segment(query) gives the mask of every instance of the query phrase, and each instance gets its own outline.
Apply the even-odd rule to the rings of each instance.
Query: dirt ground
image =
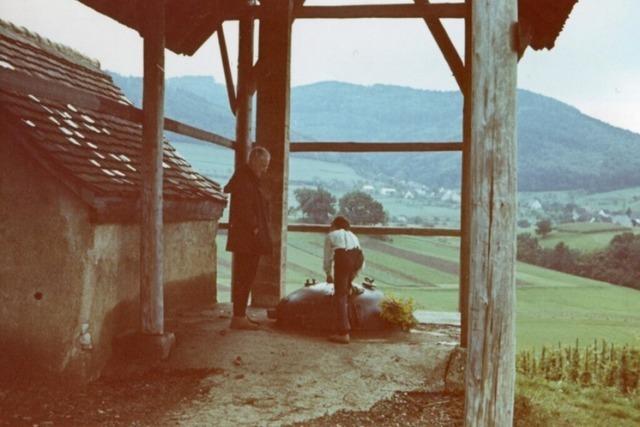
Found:
[[[395,332],[382,335],[359,335],[348,345],[331,344],[322,336],[279,330],[265,315],[264,310],[252,310],[251,314],[262,322],[259,331],[237,331],[228,329],[229,305],[220,304],[203,310],[185,310],[168,314],[166,328],[176,334],[177,344],[169,359],[151,366],[128,363],[112,363],[100,380],[83,387],[74,387],[17,380],[0,386],[0,425],[134,425],[214,425],[218,426],[323,425],[459,425],[462,414],[462,397],[442,392],[446,362],[458,339],[458,328],[444,325],[422,325],[410,333]]]

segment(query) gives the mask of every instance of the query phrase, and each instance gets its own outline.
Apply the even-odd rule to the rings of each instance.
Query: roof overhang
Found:
[[[232,0],[165,0],[166,31],[165,42],[168,49],[178,54],[193,55],[198,49],[216,30],[223,21],[238,16],[243,6],[243,2]],[[124,25],[137,31],[142,35],[145,21],[144,9],[150,2],[146,0],[128,0],[124,1],[102,0],[79,0],[80,2],[102,14],[108,16]]]

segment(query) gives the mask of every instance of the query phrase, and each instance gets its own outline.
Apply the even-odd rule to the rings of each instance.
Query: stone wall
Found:
[[[139,259],[139,229],[138,225],[96,224],[89,223],[89,207],[55,177],[39,165],[17,144],[7,143],[5,135],[1,135],[0,156],[0,346],[3,350],[0,360],[7,368],[19,362],[35,372],[61,374],[70,379],[87,380],[97,376],[111,354],[111,342],[115,335],[138,327]],[[216,220],[165,224],[164,232],[164,248],[165,312],[180,304],[212,304],[216,302]],[[83,348],[80,339],[84,324],[92,349]]]

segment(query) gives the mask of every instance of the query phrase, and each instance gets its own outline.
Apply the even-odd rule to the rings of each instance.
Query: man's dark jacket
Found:
[[[236,171],[224,189],[225,193],[231,193],[229,228],[226,250],[232,252],[251,254],[267,255],[271,253],[272,245],[268,226],[269,218],[268,203],[261,189],[259,180],[250,168],[246,165]]]

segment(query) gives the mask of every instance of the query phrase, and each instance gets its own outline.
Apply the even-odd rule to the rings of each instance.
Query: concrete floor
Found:
[[[459,327],[448,326],[454,315],[419,313],[417,318],[445,324],[422,324],[410,333],[392,332],[375,335],[356,335],[349,345],[332,344],[322,335],[311,335],[278,329],[272,321],[267,319],[265,310],[250,309],[249,314],[262,323],[259,331],[237,331],[228,329],[231,306],[227,304],[219,304],[205,309],[183,309],[167,315],[166,329],[176,334],[177,343],[168,360],[161,362],[158,367],[166,371],[215,368],[217,373],[204,377],[200,382],[207,393],[181,403],[166,413],[164,421],[168,424],[189,425],[280,425],[311,419],[343,409],[366,410],[378,401],[390,397],[397,391],[439,391],[443,389],[446,363],[459,338]],[[107,371],[108,376],[125,377],[141,367],[120,364],[111,366]]]

